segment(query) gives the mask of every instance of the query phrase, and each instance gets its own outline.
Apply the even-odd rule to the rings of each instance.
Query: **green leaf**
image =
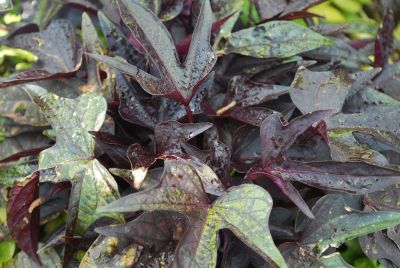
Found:
[[[115,88],[109,84],[115,85],[112,80],[115,80],[115,74],[111,74],[111,68],[104,64],[98,62],[91,58],[86,56],[86,61],[88,74],[87,85],[85,85],[84,90],[88,92],[102,92],[107,99],[111,99],[112,91]],[[106,54],[106,49],[102,45],[97,33],[96,29],[87,13],[82,13],[82,34],[83,46],[84,52],[97,54],[102,55]],[[103,82],[100,76],[101,70],[107,72],[107,77]]]
[[[2,267],[5,268],[27,267],[36,268],[61,268],[62,264],[61,259],[56,250],[52,248],[49,248],[42,251],[40,251],[39,256],[41,260],[42,264],[42,266],[37,265],[36,263],[31,260],[25,252],[22,251],[17,254],[16,255],[13,260],[7,263]]]
[[[12,259],[13,255],[14,255],[15,249],[16,246],[14,241],[10,240],[8,241],[6,241],[0,242],[0,265],[3,263],[7,262]]]
[[[93,159],[94,154],[94,140],[89,131],[98,131],[103,123],[106,111],[106,101],[102,96],[92,93],[86,93],[75,99],[62,98],[57,95],[47,92],[47,90],[38,86],[29,84],[25,86],[26,90],[34,102],[38,105],[55,132],[58,140],[54,146],[41,152],[39,156],[39,169],[45,169],[54,167],[58,165],[73,161]]]
[[[234,234],[265,259],[281,267],[287,267],[279,251],[275,246],[269,231],[268,220],[272,206],[272,200],[269,194],[259,186],[247,184],[230,188],[230,191],[220,197],[212,204],[204,190],[204,186],[200,177],[194,166],[188,163],[175,160],[166,160],[164,171],[159,184],[153,188],[124,197],[100,209],[101,212],[124,212],[144,210],[166,210],[186,214],[189,220],[188,228],[180,242],[176,250],[172,267],[215,267],[217,255],[217,231],[228,227]]]
[[[122,221],[121,215],[115,214],[107,214],[103,215],[95,212],[97,208],[113,201],[119,198],[118,188],[117,184],[112,176],[94,157],[94,139],[89,133],[89,131],[98,131],[102,125],[105,117],[106,107],[106,101],[102,96],[94,93],[86,93],[75,99],[63,98],[48,92],[43,88],[33,85],[26,85],[26,90],[33,100],[40,108],[51,125],[56,135],[56,144],[50,148],[43,151],[39,154],[39,169],[44,170],[44,169],[55,168],[57,172],[57,177],[51,181],[75,180],[79,177],[83,180],[78,202],[79,209],[76,226],[77,233],[81,234],[96,220],[102,216],[110,216],[117,220]]]
[[[400,220],[400,213],[393,211],[364,212],[353,208],[346,197],[341,195],[326,195],[319,200],[313,208],[313,214],[316,216],[314,221],[309,221],[302,235],[302,243],[315,245],[317,251],[322,252],[330,246],[338,247],[344,242],[367,234],[376,232],[399,224]]]
[[[213,13],[218,21],[219,20],[227,16],[233,14],[220,28],[217,33],[213,45],[214,49],[217,48],[222,38],[228,37],[231,33],[232,29],[234,26],[241,13],[240,11],[243,5],[244,0],[233,0],[235,1],[227,0],[211,1],[211,5]]]
[[[227,54],[233,53],[260,58],[271,58],[275,57],[282,58],[288,57],[323,46],[331,45],[335,44],[331,40],[309,29],[292,22],[286,21],[272,21],[260,25],[232,33],[232,35],[228,38],[226,47],[224,53]]]
[[[11,187],[16,180],[23,179],[27,176],[34,172],[37,168],[37,157],[23,157],[16,161],[9,162],[5,163],[0,163],[0,183],[6,186]]]

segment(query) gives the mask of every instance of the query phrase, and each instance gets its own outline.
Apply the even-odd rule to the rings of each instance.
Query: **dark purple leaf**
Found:
[[[145,148],[138,144],[132,144],[128,149],[127,156],[131,164],[131,168],[134,181],[133,183],[134,187],[138,189],[144,180],[148,170],[157,160],[158,156],[150,152]]]
[[[122,262],[126,267],[135,264],[149,265],[160,257],[160,261],[165,253],[173,256],[176,245],[185,231],[185,220],[183,216],[172,212],[166,212],[157,211],[153,212],[145,212],[136,219],[125,224],[99,228],[95,230],[101,235],[88,250],[81,264],[98,266],[109,265],[120,265]],[[112,248],[112,255],[109,254],[109,248]]]
[[[390,56],[393,50],[393,33],[395,26],[393,11],[391,9],[387,9],[384,16],[383,20],[382,25],[377,35],[375,42],[375,61],[374,63],[375,67],[382,67],[387,63]]]
[[[246,175],[245,179],[251,181],[261,177],[266,177],[274,182],[285,195],[287,197],[308,217],[313,219],[314,215],[313,214],[304,200],[296,188],[292,184],[289,180],[283,180],[279,177],[274,174],[273,175],[274,171],[266,171],[262,168],[257,168],[257,167],[249,170]]]
[[[25,71],[0,79],[0,86],[2,87],[10,85],[52,78],[65,77],[78,70],[81,64],[82,58],[82,49],[75,38],[75,34],[71,24],[65,20],[55,20],[47,29],[41,32],[24,34],[18,35],[7,41],[7,46],[24,49],[29,51],[37,56],[38,60],[33,69]]]
[[[193,39],[188,54],[184,63],[180,63],[174,44],[170,35],[163,24],[159,21],[152,12],[138,3],[123,0],[118,0],[121,14],[124,21],[141,43],[142,46],[152,59],[157,66],[161,77],[159,78],[149,74],[135,66],[127,64],[120,60],[104,56],[90,54],[91,57],[110,65],[131,76],[148,92],[153,95],[167,95],[185,105],[188,105],[192,97],[196,92],[198,88],[210,72],[216,61],[216,58],[209,43],[212,20],[211,11],[209,1],[204,1],[199,17],[197,25],[193,34]]]
[[[296,106],[303,114],[320,110],[324,110],[331,109],[336,112],[341,111],[342,107],[352,83],[352,82],[345,70],[337,70],[325,72],[313,72],[306,69],[307,68],[300,67],[297,72],[290,89],[290,96],[293,102]]]
[[[233,135],[232,156],[232,166],[240,172],[246,172],[259,161],[260,157],[260,140],[259,129],[247,126],[243,126],[238,128]]]
[[[155,129],[155,136],[157,151],[158,154],[163,154],[167,155],[172,154],[179,154],[181,151],[181,144],[184,143],[212,127],[212,123],[196,123],[182,124],[178,122],[174,121],[166,121],[168,122],[163,122],[157,125]]]
[[[237,121],[255,126],[259,127],[265,119],[275,112],[274,111],[270,109],[262,107],[240,107],[236,108],[230,109],[228,111],[221,114],[220,113],[220,117],[226,118],[230,118]],[[216,112],[218,113],[217,114],[222,111],[220,110]]]
[[[155,121],[144,106],[139,98],[139,95],[137,91],[127,80],[124,75],[119,72],[117,74],[117,92],[119,96],[120,104],[118,109],[119,113],[126,121],[146,127],[152,129],[155,127]]]
[[[393,64],[386,64],[383,69],[381,73],[374,80],[374,85],[378,88],[382,89],[383,92],[394,98],[398,100],[400,100],[400,93],[398,89],[400,84],[400,63],[398,62],[397,62]]]
[[[193,35],[191,34],[187,36],[176,45],[176,49],[180,56],[186,56],[188,52],[192,41]],[[213,23],[211,27],[211,33],[215,33],[228,19],[232,17],[235,13],[233,13],[231,14],[226,16]]]
[[[262,19],[270,19],[276,16],[284,17],[295,12],[304,11],[311,7],[320,3],[324,2],[326,0],[299,0],[295,1],[277,0],[256,0],[255,3],[258,11]]]
[[[37,253],[38,248],[39,228],[39,211],[33,202],[39,197],[39,180],[40,172],[35,172],[30,176],[26,177],[23,181],[19,181],[15,182],[11,191],[11,195],[7,205],[7,224],[11,233],[15,238],[19,247],[37,264],[41,266],[41,261]]]
[[[307,163],[297,162],[287,162],[279,168],[276,168],[271,172],[275,175],[289,181],[297,181],[318,188],[345,192],[353,194],[364,194],[374,192],[395,184],[400,181],[400,171],[380,167],[360,162],[342,162],[329,161],[325,162],[311,162]]]
[[[270,163],[280,163],[284,160],[286,152],[295,141],[298,136],[304,132],[314,124],[327,117],[332,114],[332,111],[329,110],[325,111],[319,111],[296,118],[289,123],[282,122],[282,116],[276,112],[265,119],[260,128],[261,144],[261,157],[263,165]]]
[[[272,85],[260,83],[255,82],[250,80],[243,76],[236,76],[231,79],[229,84],[227,94],[224,102],[225,106],[232,102],[233,102],[238,106],[243,107],[261,104],[267,101],[271,100],[276,99],[280,96],[289,92],[289,87],[276,85]]]
[[[333,64],[338,64],[346,68],[358,68],[363,65],[367,65],[371,63],[367,56],[361,53],[353,48],[343,40],[335,38],[334,40],[335,42],[333,45],[320,47],[310,51],[302,53],[303,56],[320,61],[328,61]]]
[[[275,265],[285,267],[284,261],[275,247],[269,234],[269,229],[267,223],[271,208],[271,197],[259,187],[252,185],[243,185],[231,188],[230,191],[220,197],[212,204],[204,190],[205,186],[199,176],[201,176],[191,164],[178,161],[166,160],[165,167],[160,183],[153,188],[131,195],[122,198],[110,205],[103,207],[102,211],[127,212],[141,210],[167,210],[185,214],[189,221],[187,225],[190,229],[185,232],[176,249],[172,267],[182,267],[199,264],[214,267],[216,263],[217,238],[216,234],[219,229],[228,228],[245,243],[252,248],[267,261],[271,261]],[[254,239],[255,235],[259,237],[267,235],[264,239]],[[249,193],[247,197],[241,195],[245,192]],[[242,211],[243,205],[247,208],[246,212]],[[249,214],[241,215],[248,212],[253,211]]]

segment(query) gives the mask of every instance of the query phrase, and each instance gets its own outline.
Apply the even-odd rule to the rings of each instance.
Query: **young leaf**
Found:
[[[236,235],[265,259],[281,267],[286,267],[283,259],[272,241],[267,224],[272,205],[272,201],[268,193],[256,185],[243,185],[235,187],[211,204],[203,188],[203,184],[194,167],[189,164],[167,159],[160,183],[156,187],[120,199],[100,209],[103,212],[123,212],[143,210],[166,210],[186,214],[189,220],[188,228],[181,240],[176,251],[172,267],[203,266],[215,267],[216,263],[217,231],[223,228],[228,228]]]
[[[6,77],[0,79],[0,87],[33,81],[66,76],[78,70],[82,61],[82,49],[75,40],[75,34],[71,23],[65,20],[54,20],[45,31],[37,33],[31,33],[18,35],[7,42],[7,46],[25,49],[37,56],[39,64],[34,69],[25,71]]]
[[[284,21],[271,21],[257,26],[232,33],[228,39],[227,44],[224,50],[225,54],[235,53],[260,58],[281,58],[290,57],[300,53],[321,47],[334,44],[331,40],[316,33],[309,29],[292,22]]]
[[[12,189],[10,198],[7,205],[7,224],[12,235],[16,238],[18,246],[37,264],[41,266],[41,262],[37,254],[39,234],[39,210],[33,206],[33,201],[37,199],[39,195],[39,180],[40,172],[34,172],[23,180],[15,182]]]
[[[193,34],[193,39],[188,54],[184,63],[180,63],[174,44],[170,35],[163,24],[159,21],[151,11],[138,3],[124,0],[118,1],[122,19],[138,39],[142,46],[152,59],[157,66],[162,77],[158,78],[141,70],[135,66],[124,63],[123,61],[104,56],[89,54],[90,56],[111,66],[131,76],[149,93],[153,95],[167,95],[185,105],[188,105],[192,97],[202,82],[210,72],[216,61],[216,58],[209,43],[210,39],[210,32],[212,21],[212,15],[209,1],[205,0],[202,5],[197,24]]]

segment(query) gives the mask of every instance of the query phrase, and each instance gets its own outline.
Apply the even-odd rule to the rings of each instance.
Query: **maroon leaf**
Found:
[[[390,169],[368,164],[363,162],[338,162],[334,161],[318,162],[309,162],[307,163],[288,161],[280,167],[274,168],[273,174],[280,177],[284,180],[297,181],[317,188],[342,192],[346,192],[352,194],[365,194],[377,191],[400,182],[400,171]]]
[[[395,25],[393,10],[387,9],[383,21],[382,26],[377,35],[375,42],[375,61],[374,63],[375,67],[383,67],[388,61],[389,57],[393,50],[393,33]]]
[[[230,118],[234,120],[248,124],[259,127],[265,119],[269,116],[274,113],[274,111],[270,109],[262,107],[242,107],[238,108],[235,108],[227,111],[220,115],[222,117],[226,118]]]
[[[299,11],[291,13],[281,16],[280,19],[285,20],[292,20],[302,18],[311,18],[313,17],[324,18],[324,17],[317,14],[305,11]]]
[[[316,122],[329,115],[332,111],[319,111],[302,116],[292,120],[289,124],[282,122],[281,116],[277,113],[273,114],[266,119],[261,126],[260,130],[261,142],[261,161],[259,165],[254,167],[248,171],[245,178],[249,180],[253,180],[262,176],[266,177],[274,182],[282,191],[286,195],[296,204],[303,213],[309,217],[313,217],[311,212],[299,193],[289,182],[294,181],[300,182],[317,188],[329,190],[341,191],[354,194],[363,194],[375,192],[388,186],[398,183],[400,180],[400,171],[385,168],[372,165],[362,162],[337,162],[333,161],[319,162],[295,162],[286,159],[286,152],[300,134],[304,132]]]
[[[181,153],[182,143],[184,143],[212,127],[212,123],[196,123],[182,124],[178,122],[174,121],[166,121],[168,122],[163,122],[157,125],[155,129],[155,134],[157,153],[160,154],[170,155],[177,154]]]
[[[131,258],[126,262],[134,263],[139,263],[146,266],[152,266],[152,262],[156,263],[158,258],[162,260],[165,255],[172,255],[177,243],[183,234],[186,222],[185,217],[177,213],[162,211],[156,211],[144,213],[134,220],[121,225],[98,228],[95,230],[102,235],[93,243],[82,261],[84,265],[105,266],[117,266],[124,260],[124,256],[128,256],[129,250],[139,251],[133,256],[129,256]],[[114,255],[110,256],[109,251],[109,247],[114,247],[113,251]]]
[[[245,179],[253,181],[254,180],[261,177],[266,177],[271,180],[276,184],[283,193],[308,217],[312,219],[314,218],[314,216],[310,209],[300,194],[290,181],[283,180],[279,177],[272,174],[274,171],[271,172],[259,167],[251,168],[246,175]]]
[[[65,77],[78,70],[81,64],[82,58],[82,49],[75,38],[75,34],[72,26],[70,22],[65,20],[54,20],[46,30],[37,33],[19,34],[5,43],[9,46],[27,50],[39,57],[36,65],[35,63],[33,69],[25,71],[0,79],[0,87],[16,84],[52,78]]]
[[[24,181],[16,181],[13,186],[11,191],[11,195],[7,205],[7,224],[11,233],[15,238],[19,247],[33,260],[39,265],[41,265],[41,261],[37,253],[38,247],[39,223],[39,211],[33,202],[33,201],[37,199],[39,195],[39,181],[40,173],[37,171],[23,180]]]
[[[294,13],[304,11],[313,6],[326,1],[327,0],[299,0],[295,1],[277,0],[258,0],[254,2],[262,19],[264,20],[279,16],[281,18]]]
[[[189,50],[191,42],[193,37],[192,34],[190,34],[180,41],[176,46],[177,51],[181,57],[182,57],[186,56]],[[211,33],[215,33],[229,18],[233,16],[236,12],[233,13],[220,19],[212,24],[211,29]]]
[[[152,12],[138,3],[124,0],[118,1],[122,18],[126,24],[141,43],[142,46],[152,59],[158,68],[161,77],[158,78],[139,69],[138,67],[124,63],[123,61],[105,56],[89,54],[92,57],[114,67],[131,76],[148,92],[153,95],[166,95],[187,106],[193,96],[207,77],[217,60],[209,43],[210,39],[210,32],[212,21],[212,15],[209,1],[204,1],[199,15],[198,22],[193,35],[194,42],[192,42],[184,64],[180,62],[171,36],[165,27],[155,16]]]
[[[178,212],[186,215],[188,219],[188,229],[183,235],[177,247],[171,267],[188,267],[195,265],[206,264],[212,268],[216,265],[217,230],[227,228],[263,257],[265,261],[270,261],[275,265],[284,267],[284,262],[279,253],[275,248],[270,235],[267,221],[270,213],[272,203],[268,194],[258,186],[252,185],[242,185],[231,189],[212,203],[206,193],[201,176],[189,162],[183,162],[176,160],[167,160],[159,183],[154,187],[122,198],[104,207],[99,211],[116,211],[125,212],[143,210],[157,210]],[[256,242],[249,240],[253,236],[266,236],[263,240],[263,248]],[[244,197],[243,193],[252,194]],[[243,211],[243,207],[248,208]]]
[[[263,165],[270,163],[282,163],[285,157],[285,154],[289,148],[295,141],[297,137],[309,128],[315,123],[332,114],[332,111],[329,110],[325,111],[319,111],[312,113],[310,113],[292,120],[289,124],[282,121],[282,116],[277,113],[270,115],[262,124],[260,129],[261,141],[261,157]]]
[[[234,101],[236,105],[242,107],[261,104],[268,101],[276,99],[280,96],[284,94],[288,93],[290,88],[285,86],[265,84],[252,81],[247,78],[243,76],[234,76],[229,82],[228,89],[224,103],[226,105]]]
[[[133,183],[134,188],[139,189],[146,175],[149,168],[155,163],[159,156],[154,154],[150,152],[139,144],[133,144],[128,148],[127,155],[130,162],[133,178]]]

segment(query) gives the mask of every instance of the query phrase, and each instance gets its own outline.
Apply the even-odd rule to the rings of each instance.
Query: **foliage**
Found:
[[[399,23],[400,5],[396,1],[342,0],[278,0],[167,0],[55,0],[22,1],[17,1],[13,10],[0,18],[0,186],[0,267],[400,267],[400,130]]]

